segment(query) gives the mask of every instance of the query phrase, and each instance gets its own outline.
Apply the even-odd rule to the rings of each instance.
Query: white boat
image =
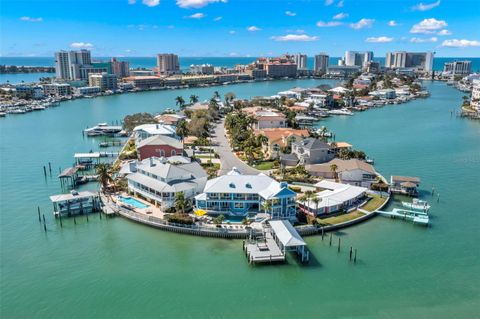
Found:
[[[8,113],[15,114],[22,114],[26,113],[26,111],[22,109],[14,109],[12,110]]]
[[[35,111],[41,110],[45,110],[45,106],[41,105],[36,105],[32,107],[32,110]]]
[[[343,108],[342,109],[336,110],[332,110],[328,111],[328,114],[333,115],[346,115],[350,116],[354,114],[353,113],[347,109]]]
[[[429,205],[427,201],[425,201],[418,199],[414,198],[416,199],[413,199],[412,203],[406,202],[402,202],[402,205],[405,207],[412,209],[423,211],[427,211],[429,210],[431,206]]]
[[[5,117],[6,115],[6,113],[4,112],[0,112],[0,117]]]
[[[93,127],[85,129],[84,132],[89,136],[94,136],[103,135],[114,134],[119,132],[123,129],[122,128],[121,126],[113,126],[109,125],[106,123],[99,123],[99,124]]]

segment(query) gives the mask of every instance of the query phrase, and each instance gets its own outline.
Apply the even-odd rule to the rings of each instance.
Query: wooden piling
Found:
[[[357,257],[357,249],[355,249],[354,256],[354,263],[356,263]]]
[[[349,257],[350,262],[352,259],[352,245],[350,248]]]
[[[63,228],[62,218],[60,212],[59,214],[59,219],[61,228]]]
[[[73,216],[74,223],[76,226],[76,221],[75,214]]]
[[[340,252],[341,239],[339,236],[338,241],[338,252]]]
[[[322,242],[324,238],[324,229],[322,226]]]
[[[51,162],[48,162],[49,170],[50,174],[52,170],[51,167]]]
[[[332,243],[332,234],[330,234],[330,240],[329,244],[331,247]]]
[[[46,225],[45,216],[43,213],[43,220],[44,230],[46,233],[47,230]]]
[[[41,207],[37,206],[38,217],[40,224],[41,222],[40,208]]]
[[[44,166],[43,165],[44,176],[48,175],[47,174],[46,171],[46,167]]]

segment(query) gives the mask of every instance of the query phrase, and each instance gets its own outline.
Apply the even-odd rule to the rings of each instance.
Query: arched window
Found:
[[[171,156],[176,156],[177,155],[176,150],[173,149],[171,152]]]
[[[160,151],[161,152],[159,152],[161,157],[164,157],[165,156],[165,152],[162,148]]]

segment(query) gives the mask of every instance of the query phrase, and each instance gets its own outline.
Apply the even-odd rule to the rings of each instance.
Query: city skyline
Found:
[[[154,56],[159,52],[172,52],[182,57],[240,57],[273,56],[287,52],[294,53],[300,52],[311,56],[325,51],[331,56],[342,56],[346,50],[373,50],[376,57],[384,57],[387,51],[434,51],[438,57],[476,57],[480,48],[480,35],[475,23],[480,5],[474,1],[455,2],[451,1],[395,1],[387,3],[393,10],[385,13],[385,3],[380,1],[348,1],[336,0],[275,3],[268,1],[255,3],[246,1],[206,0],[185,0],[169,1],[147,0],[124,0],[101,2],[92,0],[84,3],[95,10],[72,10],[67,1],[56,2],[54,7],[43,1],[31,2],[2,1],[1,24],[2,44],[0,50],[0,56],[49,56],[61,49],[90,49],[95,57],[110,56]],[[115,13],[106,15],[110,11]]]

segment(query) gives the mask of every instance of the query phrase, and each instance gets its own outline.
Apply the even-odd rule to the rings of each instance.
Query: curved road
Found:
[[[235,167],[243,174],[248,175],[256,175],[263,172],[249,166],[238,158],[235,155],[230,147],[229,142],[226,136],[224,126],[224,119],[221,119],[221,121],[215,125],[214,132],[212,139],[215,145],[217,145],[215,148],[217,153],[220,157],[221,167],[217,175],[224,175],[230,171]]]

